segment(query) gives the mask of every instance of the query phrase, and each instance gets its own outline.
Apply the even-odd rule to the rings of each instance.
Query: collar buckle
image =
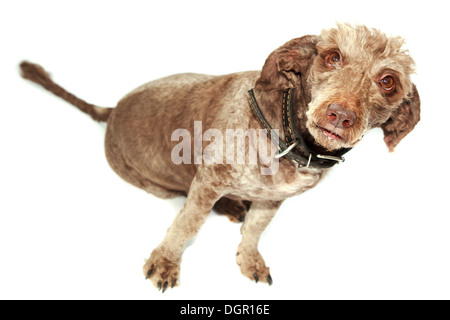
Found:
[[[344,162],[345,160],[345,158],[341,156],[335,156],[323,155],[317,154],[317,158],[322,159],[330,160],[335,161],[339,163]]]
[[[297,140],[283,151],[280,153],[275,155],[274,157],[277,159],[281,158],[285,156],[290,152],[291,152],[293,148],[294,148],[298,145],[299,141]]]
[[[290,152],[292,151],[292,149],[296,147],[299,143],[299,141],[298,140],[293,143],[293,144],[288,147],[282,152],[274,156],[277,159],[281,158],[285,156]],[[307,163],[306,168],[309,168],[310,166],[311,161],[312,157],[312,153],[310,153],[308,158],[308,162]]]

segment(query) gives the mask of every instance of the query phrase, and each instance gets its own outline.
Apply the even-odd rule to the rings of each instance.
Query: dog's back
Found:
[[[194,145],[191,149],[191,164],[176,164],[171,161],[171,151],[179,141],[172,141],[172,135],[176,130],[183,129],[190,133],[190,142],[194,143],[194,121],[201,123],[201,135],[207,130],[212,128],[222,131],[225,136],[225,129],[236,127],[248,126],[245,121],[250,111],[246,103],[246,90],[256,79],[258,72],[248,72],[221,76],[212,76],[196,74],[180,74],[153,81],[139,87],[128,94],[121,100],[111,114],[108,123],[105,144],[108,161],[114,170],[127,181],[156,195],[164,198],[188,193],[189,187],[196,172],[194,157]],[[201,154],[208,143],[203,143],[197,154]],[[246,117],[238,117],[241,112],[245,113]]]

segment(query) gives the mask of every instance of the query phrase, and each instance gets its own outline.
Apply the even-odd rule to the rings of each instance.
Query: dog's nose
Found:
[[[355,112],[339,104],[334,103],[329,106],[327,110],[327,116],[329,123],[336,127],[341,128],[349,128],[354,125],[356,120],[356,116]]]

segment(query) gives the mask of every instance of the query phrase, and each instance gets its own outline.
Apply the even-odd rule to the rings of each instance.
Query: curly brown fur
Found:
[[[258,241],[261,234],[285,199],[314,187],[327,173],[328,169],[299,168],[292,161],[282,158],[277,172],[272,175],[261,175],[262,162],[241,164],[175,164],[171,158],[171,151],[179,142],[170,140],[172,133],[179,128],[187,129],[194,141],[194,121],[202,121],[201,135],[207,130],[213,128],[224,134],[229,129],[237,130],[262,129],[261,124],[249,108],[246,91],[252,88],[264,114],[274,128],[282,129],[281,101],[284,89],[295,88],[292,106],[295,125],[305,141],[318,152],[333,152],[341,148],[354,147],[368,130],[379,127],[383,129],[386,144],[391,152],[414,127],[420,118],[420,99],[417,90],[409,78],[414,69],[414,61],[402,47],[404,41],[399,37],[390,38],[377,30],[343,24],[334,29],[324,30],[319,36],[306,36],[291,40],[270,54],[261,71],[246,72],[220,76],[212,76],[193,74],[180,74],[150,82],[136,89],[124,97],[114,109],[101,108],[85,103],[52,82],[47,74],[41,67],[27,63],[22,64],[23,76],[36,82],[75,105],[98,121],[107,121],[106,155],[111,167],[127,181],[162,198],[187,195],[186,204],[178,215],[161,243],[150,256],[143,269],[144,274],[156,287],[165,291],[167,287],[178,284],[179,269],[183,251],[189,239],[195,236],[213,207],[236,220],[248,209],[242,229],[242,241],[238,248],[237,261],[243,274],[253,280],[272,284],[272,277],[258,249]],[[245,147],[246,157],[252,152],[259,152],[256,144],[250,141]],[[204,152],[209,144],[204,142],[201,146],[191,149],[191,159],[195,161],[195,151]],[[251,203],[250,210],[243,205]]]

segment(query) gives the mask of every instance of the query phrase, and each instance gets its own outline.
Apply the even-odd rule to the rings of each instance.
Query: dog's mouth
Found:
[[[321,131],[324,136],[331,140],[344,141],[344,138],[337,133],[333,131],[322,127],[316,124],[316,128],[317,128]]]
[[[329,125],[322,126],[317,123],[313,123],[310,132],[315,141],[314,142],[318,145],[324,148],[329,151],[336,150],[343,148],[349,148],[353,147],[354,143],[350,142],[350,133],[340,128],[336,128],[333,126],[327,126]]]

